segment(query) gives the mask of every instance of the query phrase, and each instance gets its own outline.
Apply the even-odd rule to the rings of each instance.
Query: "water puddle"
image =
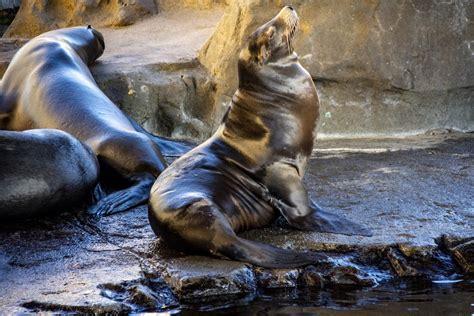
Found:
[[[389,282],[373,288],[359,289],[346,289],[336,288],[320,290],[316,289],[272,290],[262,291],[250,296],[229,298],[223,301],[203,302],[195,302],[178,309],[156,315],[296,315],[395,315],[474,315],[474,279],[437,280],[433,281],[415,279]]]

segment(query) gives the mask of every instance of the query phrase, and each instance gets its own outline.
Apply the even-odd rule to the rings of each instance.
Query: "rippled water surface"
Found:
[[[325,289],[276,290],[261,292],[251,296],[230,298],[224,301],[196,302],[180,310],[176,310],[164,314],[187,315],[301,315],[428,315],[474,315],[474,279],[465,280],[460,279],[451,281],[408,280],[389,283],[370,289]]]

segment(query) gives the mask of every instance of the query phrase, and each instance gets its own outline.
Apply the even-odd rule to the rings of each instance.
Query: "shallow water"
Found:
[[[181,309],[162,314],[187,315],[339,315],[442,315],[474,315],[474,279],[458,279],[454,281],[407,280],[388,283],[369,289],[347,289],[336,288],[320,290],[316,289],[280,290],[264,291],[250,296],[204,303],[191,304]]]

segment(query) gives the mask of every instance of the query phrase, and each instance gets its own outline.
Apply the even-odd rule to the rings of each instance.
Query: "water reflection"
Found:
[[[387,283],[371,289],[348,289],[334,288],[321,290],[315,289],[274,290],[261,292],[243,297],[236,297],[205,302],[193,302],[182,309],[173,311],[172,314],[180,315],[306,315],[407,315],[474,315],[474,280],[434,280],[413,279]]]

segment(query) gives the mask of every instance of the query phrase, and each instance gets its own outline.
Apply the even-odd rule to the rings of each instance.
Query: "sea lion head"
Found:
[[[66,28],[45,33],[39,37],[56,38],[70,46],[81,58],[86,64],[90,65],[103,54],[105,47],[104,38],[102,34],[91,26],[82,26]]]
[[[302,153],[308,157],[311,153],[314,137],[314,131],[319,114],[319,103],[316,89],[311,76],[299,62],[293,47],[294,40],[299,21],[298,15],[293,8],[286,6],[272,19],[256,29],[249,37],[239,56],[238,66],[239,84],[238,89],[233,96],[231,106],[223,120],[222,137],[230,144],[240,152],[249,156],[251,161],[265,162],[275,153],[281,156],[295,158],[297,154]]]
[[[239,63],[251,64],[254,67],[277,62],[294,54],[293,43],[299,20],[297,13],[292,7],[286,6],[272,19],[260,27],[253,33],[249,37],[246,45],[242,50],[239,57]]]
[[[89,24],[86,28],[86,32],[80,32],[79,36],[82,40],[81,47],[86,53],[87,57],[86,63],[91,64],[100,57],[103,53],[105,49],[105,44],[103,35],[99,31],[95,29]],[[80,30],[84,28],[85,27],[80,27]]]
[[[103,53],[105,49],[105,44],[103,35],[98,31],[89,25],[88,24],[87,28],[93,34],[95,39],[95,43],[97,46],[97,50],[98,54],[95,58],[94,60],[100,57]]]

